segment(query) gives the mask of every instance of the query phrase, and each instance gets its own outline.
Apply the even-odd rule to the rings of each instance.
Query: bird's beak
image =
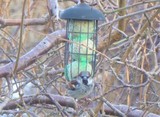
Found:
[[[88,77],[83,77],[83,80],[88,80]]]

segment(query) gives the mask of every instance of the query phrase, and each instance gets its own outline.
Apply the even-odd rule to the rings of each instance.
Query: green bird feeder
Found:
[[[98,10],[84,3],[80,3],[80,4],[74,6],[67,9],[60,14],[60,18],[67,20],[66,29],[66,33],[68,41],[65,44],[65,54],[64,59],[65,69],[65,73],[66,79],[70,81],[79,75],[80,72],[85,71],[89,71],[92,76],[95,74],[96,61],[96,57],[97,41],[98,19],[99,20],[105,20],[105,18],[103,14]]]

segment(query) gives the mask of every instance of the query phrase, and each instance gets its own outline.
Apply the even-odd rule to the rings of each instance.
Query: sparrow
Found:
[[[69,86],[67,91],[68,95],[76,99],[80,99],[85,97],[89,95],[92,91],[94,87],[94,82],[92,77],[91,76],[90,72],[86,71],[82,71],[77,77],[78,78],[76,78],[69,83]]]

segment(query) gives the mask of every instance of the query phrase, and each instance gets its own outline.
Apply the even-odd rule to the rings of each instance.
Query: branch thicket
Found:
[[[0,1],[0,6],[2,2],[3,4],[0,9],[0,26],[1,30],[0,35],[0,93],[1,97],[0,110],[0,116],[3,114],[12,114],[16,116],[20,116],[25,113],[29,116],[55,116],[59,115],[63,117],[68,116],[96,116],[100,115],[104,116],[109,115],[113,115],[125,117],[129,116],[134,117],[144,116],[159,117],[160,82],[159,78],[160,74],[160,50],[159,21],[160,4],[155,0],[140,1],[120,0],[117,2],[109,0],[99,0],[95,1],[85,0],[74,0],[68,1],[55,0],[57,1],[48,0],[45,2],[24,0],[27,2],[15,0],[14,1],[6,2]],[[95,84],[94,91],[88,97],[90,101],[84,99],[76,101],[67,95],[66,86],[69,82],[65,80],[64,73],[64,43],[74,43],[71,41],[66,39],[65,21],[59,19],[58,15],[66,6],[70,6],[84,1],[93,7],[99,8],[104,14],[107,22],[99,22],[98,41],[98,46],[97,50],[93,50],[98,54],[97,60],[96,73],[94,78]],[[13,7],[13,3],[20,3],[24,2],[24,6]],[[21,11],[18,9],[22,9],[20,16],[16,11]],[[18,15],[22,18],[12,18]],[[78,45],[88,47],[81,44],[73,42]],[[48,15],[42,17],[43,13]],[[6,9],[6,12],[5,12],[1,9]]]

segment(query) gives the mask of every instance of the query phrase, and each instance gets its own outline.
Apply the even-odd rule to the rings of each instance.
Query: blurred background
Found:
[[[154,113],[160,116],[160,34],[160,14],[157,13],[160,8],[160,2],[157,0],[85,0],[85,2],[91,6],[100,10],[105,15],[106,21],[100,21],[98,25],[98,58],[96,68],[96,73],[94,78],[96,85],[93,92],[89,97],[91,101],[89,104],[82,101],[81,104],[80,110],[84,111],[85,107],[93,111],[86,111],[90,114],[85,114],[84,116],[117,116],[122,114],[110,111],[105,108],[105,104],[114,106],[117,105],[123,105],[129,107],[135,107],[140,110],[142,110],[141,116],[145,115],[148,113]],[[20,57],[29,52],[44,39],[47,35],[59,30],[65,29],[65,21],[59,18],[59,13],[67,8],[77,4],[79,0],[26,0],[24,11],[24,20],[31,20],[32,23],[21,27],[21,22],[24,0],[0,0],[0,69],[6,65],[15,61],[16,61],[19,48],[20,38],[22,41],[21,46]],[[1,116],[14,116],[18,117],[23,116],[54,117],[62,116],[64,112],[62,112],[55,106],[51,104],[40,103],[38,104],[26,104],[18,109],[15,108],[7,110],[4,109],[7,103],[18,99],[23,101],[24,96],[32,96],[32,98],[44,94],[56,94],[64,96],[66,95],[66,87],[67,81],[65,80],[63,71],[64,65],[64,43],[60,43],[47,51],[46,53],[38,57],[35,62],[20,70],[12,76],[1,76],[0,81],[0,106]],[[123,110],[122,108],[116,107],[122,112],[126,114],[130,112],[130,109]],[[19,35],[23,27],[22,37]],[[71,111],[70,116],[76,114]],[[66,109],[69,111],[67,107],[62,107],[62,109]],[[77,116],[83,116],[80,112]],[[132,115],[137,114],[133,112]]]

